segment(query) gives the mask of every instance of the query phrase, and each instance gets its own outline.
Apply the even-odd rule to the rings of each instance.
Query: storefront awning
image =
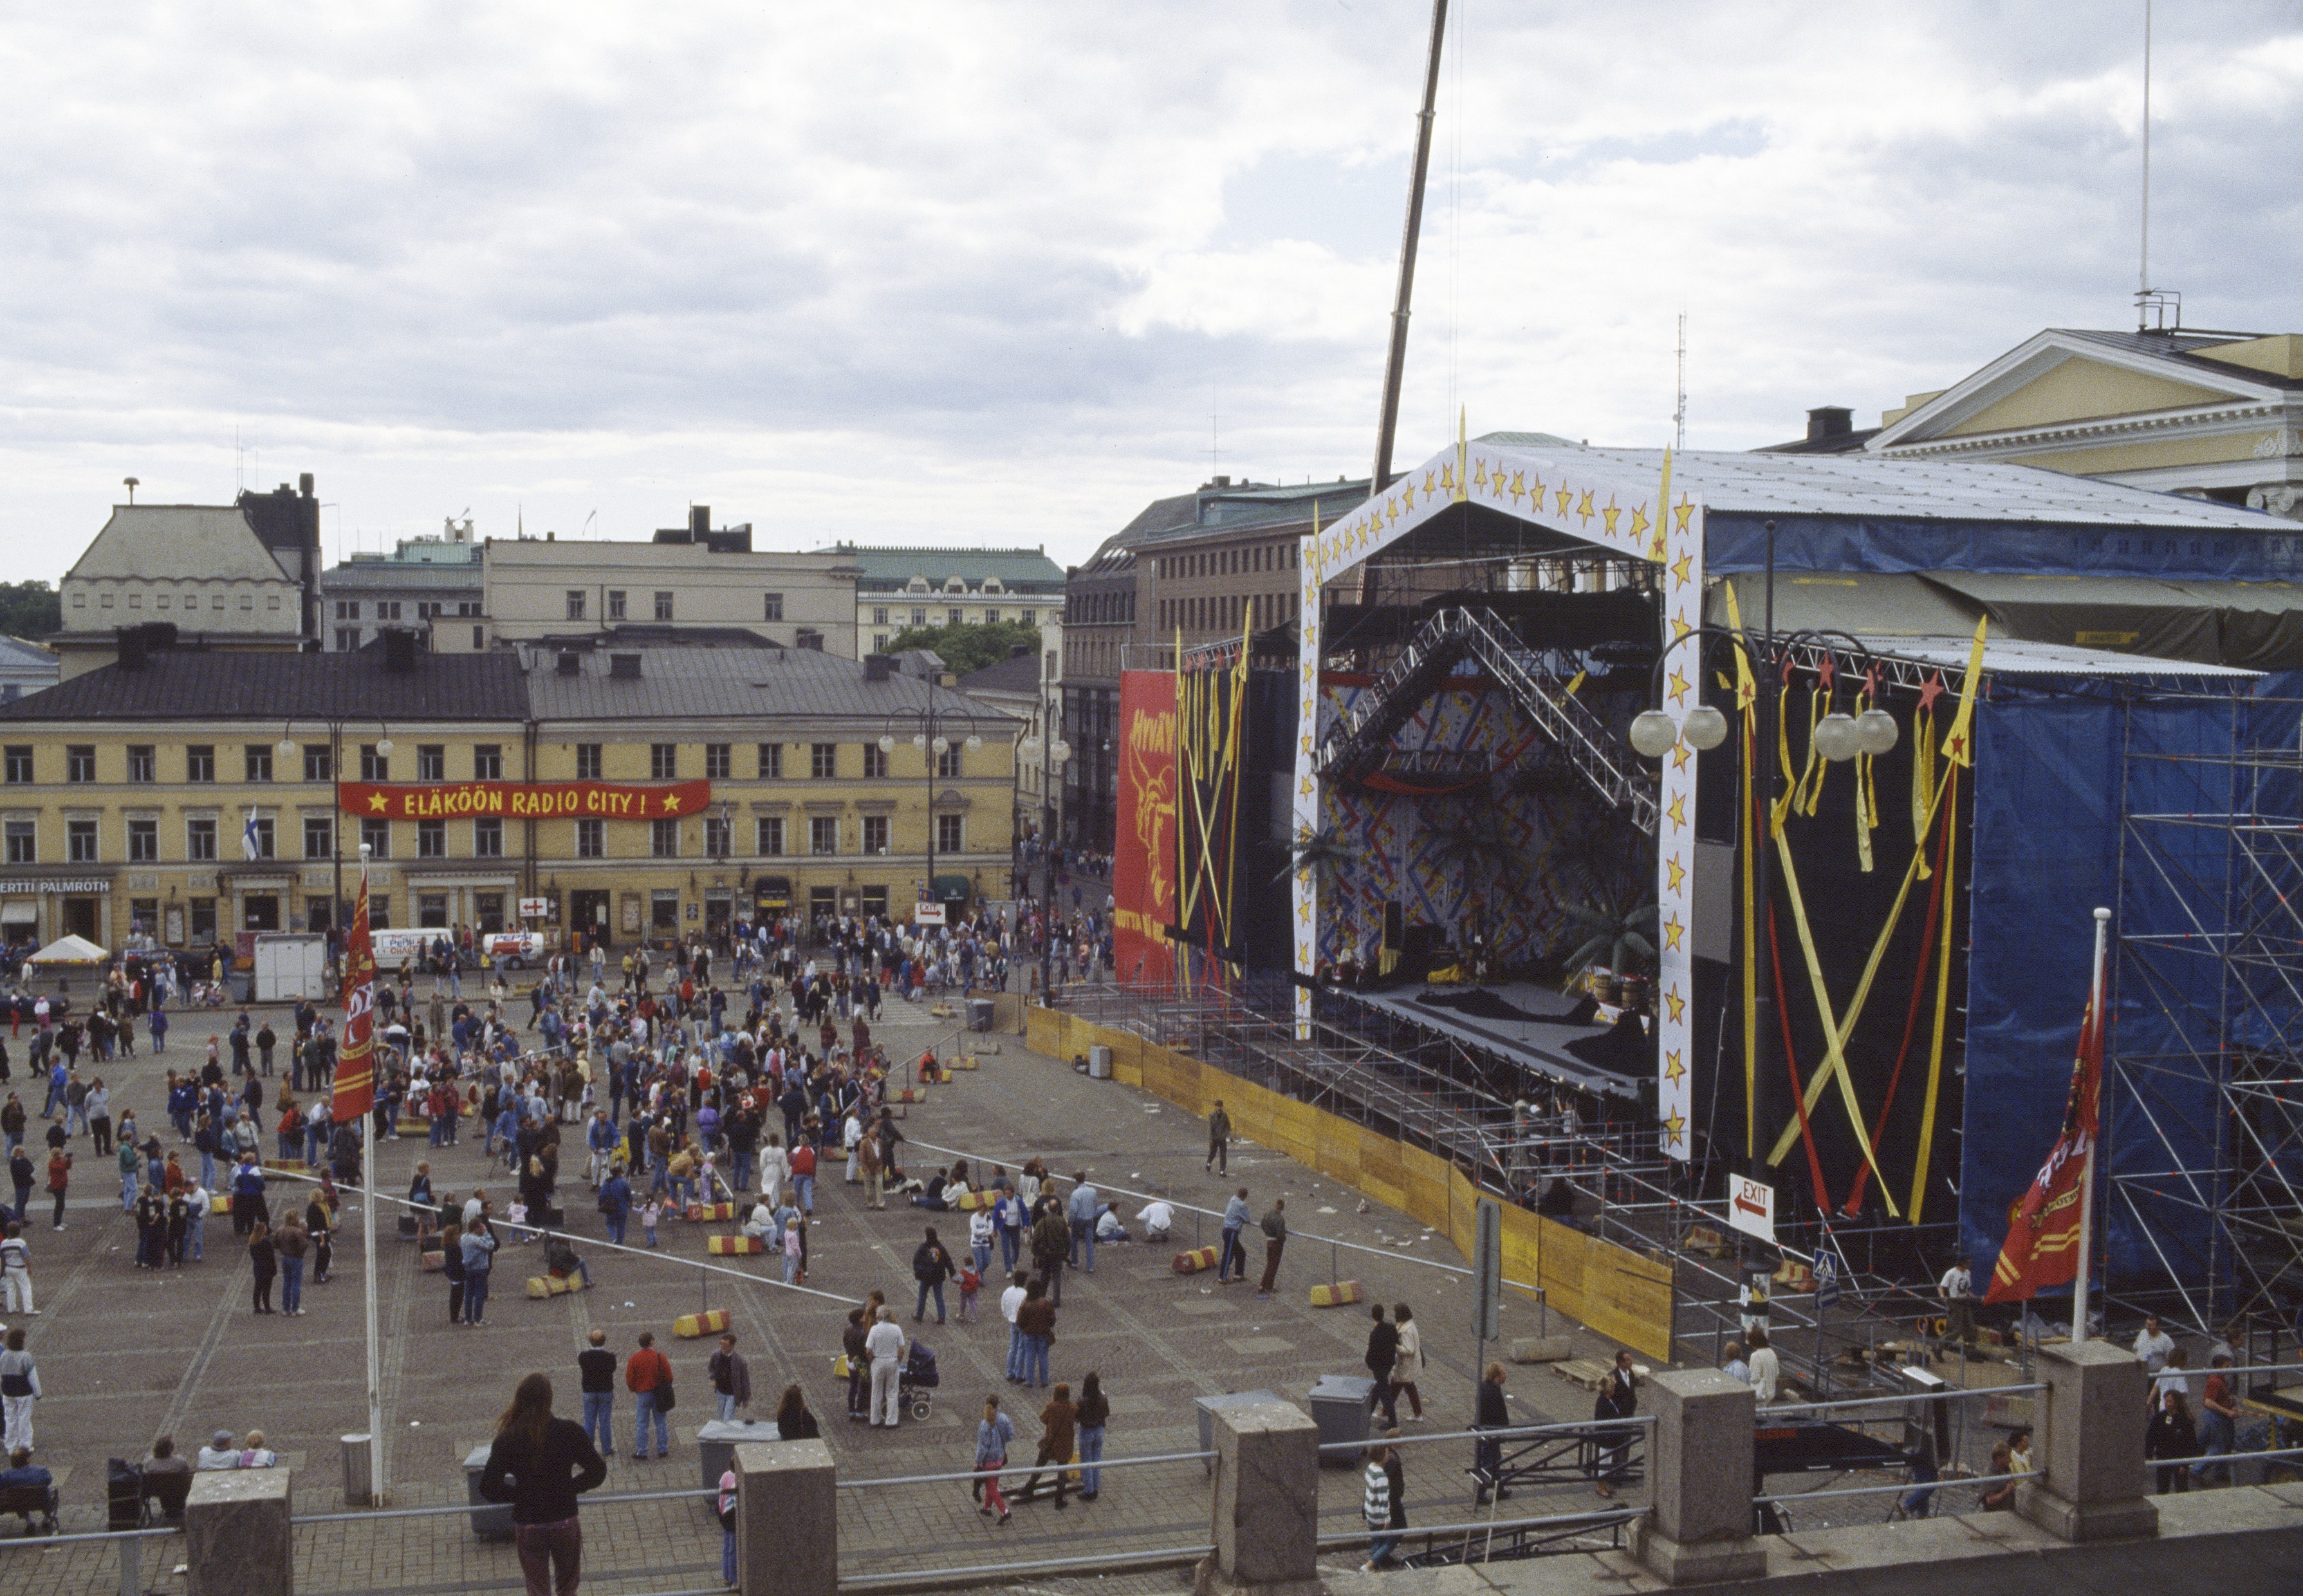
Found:
[[[0,905],[0,925],[36,924],[38,916],[38,903],[29,900],[15,900]]]
[[[972,883],[966,874],[947,874],[935,876],[933,885],[935,899],[947,903],[965,903],[972,894]]]

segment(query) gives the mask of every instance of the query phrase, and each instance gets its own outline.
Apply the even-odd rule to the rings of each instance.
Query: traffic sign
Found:
[[[1776,1243],[1774,1223],[1775,1191],[1771,1186],[1742,1177],[1730,1177],[1728,1219],[1731,1227],[1771,1245]]]
[[[1495,1201],[1482,1198],[1477,1203],[1473,1263],[1475,1280],[1475,1335],[1481,1342],[1498,1338],[1501,1279],[1500,1205]]]
[[[1814,1258],[1813,1270],[1815,1303],[1819,1313],[1836,1307],[1841,1291],[1836,1255],[1827,1250],[1818,1250]]]

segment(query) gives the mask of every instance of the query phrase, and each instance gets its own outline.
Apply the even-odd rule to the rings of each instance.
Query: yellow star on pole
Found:
[[[383,813],[386,811],[388,804],[387,797],[380,792],[369,795],[368,800],[372,813]]]
[[[1683,741],[1675,744],[1671,753],[1674,771],[1683,771],[1692,756],[1693,751]]]
[[[1312,910],[1312,904],[1308,895],[1297,905],[1298,919],[1308,925],[1311,919]]]
[[[1607,534],[1611,536],[1616,535],[1617,522],[1622,513],[1612,494],[1609,502],[1600,511]]]
[[[1673,616],[1670,621],[1675,631],[1674,642],[1675,643],[1688,635],[1693,629],[1685,620],[1679,616]]]
[[[1670,566],[1675,583],[1683,586],[1691,579],[1692,552],[1683,553]]]
[[[1685,927],[1675,913],[1664,924],[1667,951],[1678,951],[1681,948]],[[1676,802],[1674,806],[1675,811],[1679,806]]]
[[[1666,1146],[1678,1146],[1685,1141],[1685,1120],[1680,1114],[1675,1112],[1662,1123]]]
[[[1686,823],[1685,808],[1686,796],[1683,794],[1674,798],[1666,810],[1675,830],[1683,829]]]
[[[1666,1080],[1674,1085],[1678,1085],[1684,1077],[1686,1072],[1680,1049],[1666,1050],[1664,1073]]]
[[[1311,777],[1307,775],[1302,781],[1300,791],[1300,796],[1309,798],[1314,796],[1314,785]]]
[[[1683,702],[1690,689],[1691,684],[1679,667],[1675,666],[1668,678],[1668,696],[1675,704]]]
[[[1675,984],[1666,995],[1669,1023],[1676,1024],[1683,1018],[1685,1007],[1685,999]]]
[[[1684,866],[1676,855],[1666,859],[1667,890],[1675,895],[1681,891],[1686,873]]]
[[[1301,739],[1301,752],[1305,755],[1312,753],[1312,740],[1309,734],[1305,734]]]
[[[1683,498],[1674,508],[1677,531],[1684,535],[1689,529],[1692,511],[1691,498],[1683,494]]]

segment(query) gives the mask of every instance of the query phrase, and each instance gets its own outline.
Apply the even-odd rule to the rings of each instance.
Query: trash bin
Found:
[[[1215,1409],[1224,1406],[1282,1403],[1285,1399],[1273,1391],[1260,1389],[1194,1398],[1201,1452],[1211,1451],[1214,1447],[1212,1415]],[[1206,1460],[1205,1472],[1212,1474],[1212,1460]]]
[[[1113,1060],[1111,1047],[1099,1043],[1090,1048],[1088,1074],[1092,1079],[1109,1080],[1112,1076]]]
[[[995,1001],[988,998],[970,998],[967,1001],[968,1023],[970,1031],[986,1034],[993,1029]]]
[[[464,1460],[468,1500],[471,1505],[470,1525],[474,1537],[485,1541],[510,1541],[515,1538],[510,1503],[500,1504],[489,1503],[481,1493],[480,1484],[492,1447],[485,1443],[469,1453]]]
[[[696,1437],[701,1465],[702,1484],[704,1489],[717,1489],[723,1474],[732,1465],[733,1449],[740,1443],[777,1441],[780,1435],[773,1421],[721,1421],[714,1419],[700,1425]]]
[[[1330,1374],[1321,1376],[1309,1393],[1309,1403],[1322,1448],[1339,1443],[1364,1443],[1368,1438],[1370,1398],[1376,1382],[1368,1376]],[[1321,1465],[1331,1466],[1355,1466],[1362,1461],[1362,1452],[1341,1449],[1320,1451]]]
[[[343,1498],[347,1507],[371,1505],[374,1493],[371,1464],[370,1437],[362,1432],[341,1437]]]

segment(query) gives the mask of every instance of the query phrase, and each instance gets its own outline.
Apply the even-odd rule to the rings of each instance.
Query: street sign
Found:
[[[1731,1177],[1729,1196],[1729,1221],[1732,1228],[1754,1237],[1772,1246],[1776,1243],[1774,1221],[1775,1191],[1770,1186],[1742,1177]]]
[[[1815,1304],[1819,1313],[1836,1306],[1841,1296],[1836,1255],[1828,1250],[1818,1250],[1814,1258],[1813,1268]]]
[[[519,916],[524,919],[545,919],[551,916],[551,899],[543,897],[519,899]]]
[[[1477,1205],[1473,1268],[1475,1279],[1475,1336],[1481,1341],[1499,1338],[1500,1275],[1501,1264],[1500,1207],[1495,1200],[1480,1199]]]
[[[914,923],[918,925],[944,925],[947,922],[946,907],[939,902],[924,902],[915,905]]]

